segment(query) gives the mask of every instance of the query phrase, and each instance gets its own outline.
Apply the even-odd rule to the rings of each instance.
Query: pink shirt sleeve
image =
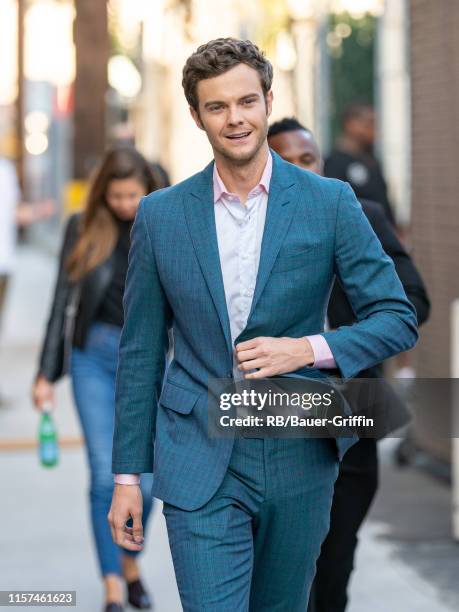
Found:
[[[321,334],[316,334],[318,335],[306,336],[311,345],[314,353],[315,360],[312,366],[316,368],[331,369],[336,368],[336,363],[330,348],[325,338]]]
[[[138,474],[115,474],[114,479],[115,484],[132,485],[138,485],[140,482],[140,475]]]

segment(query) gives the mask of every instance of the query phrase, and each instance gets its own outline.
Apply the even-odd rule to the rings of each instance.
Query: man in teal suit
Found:
[[[207,385],[210,378],[264,378],[286,374],[308,377],[323,376],[323,370],[337,367],[346,378],[413,346],[417,338],[416,315],[388,259],[347,183],[317,176],[285,162],[268,148],[266,138],[272,103],[272,66],[256,46],[248,41],[221,38],[202,46],[187,60],[183,73],[183,85],[192,116],[210,140],[215,160],[194,177],[143,198],[134,224],[125,297],[125,324],[120,345],[113,461],[116,485],[109,517],[115,541],[133,551],[142,548],[141,497],[137,474],[154,471],[153,495],[163,500],[170,545],[184,612],[305,611],[321,543],[327,534],[333,489],[339,461],[354,439],[313,439],[213,438],[208,435]],[[340,279],[358,320],[354,325],[324,332],[325,313],[335,273]],[[174,358],[165,372],[170,327],[174,338]],[[125,527],[130,516],[134,525]]]

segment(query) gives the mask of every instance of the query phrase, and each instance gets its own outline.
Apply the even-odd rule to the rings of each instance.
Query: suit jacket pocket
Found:
[[[312,264],[316,261],[318,250],[316,245],[311,245],[303,250],[295,252],[281,251],[276,260],[272,269],[272,273],[281,272],[285,272],[299,268],[300,268],[308,264]]]
[[[159,401],[162,406],[181,414],[190,414],[200,395],[198,392],[179,386],[176,384],[166,380],[162,389]]]

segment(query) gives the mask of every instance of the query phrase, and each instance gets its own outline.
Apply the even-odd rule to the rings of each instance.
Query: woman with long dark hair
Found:
[[[122,576],[127,581],[128,603],[139,609],[151,608],[151,603],[141,581],[135,553],[118,547],[113,541],[107,517],[110,507],[113,489],[111,461],[115,405],[115,381],[119,340],[123,321],[122,300],[127,269],[131,226],[141,197],[157,188],[149,164],[134,147],[116,147],[106,153],[93,179],[84,212],[72,216],[68,221],[61,253],[59,272],[51,311],[32,394],[35,406],[41,410],[54,402],[53,384],[68,370],[71,376],[74,398],[84,436],[91,478],[89,494],[92,526],[100,569],[105,588],[105,612],[119,612],[123,610],[123,593]],[[143,519],[146,524],[152,507],[152,476],[144,473],[141,482],[144,503]]]

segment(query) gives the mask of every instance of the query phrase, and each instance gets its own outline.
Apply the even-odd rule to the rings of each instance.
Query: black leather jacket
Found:
[[[76,213],[69,218],[66,228],[59,261],[59,268],[50,315],[48,322],[39,362],[39,373],[45,376],[50,382],[56,382],[64,373],[64,329],[66,314],[66,310],[75,287],[69,280],[65,270],[65,262],[70,251],[74,244],[78,234],[78,227],[81,215]],[[72,341],[72,345],[83,349],[88,330],[94,318],[110,284],[115,270],[115,261],[112,253],[110,257],[88,274],[81,282],[81,292]]]

